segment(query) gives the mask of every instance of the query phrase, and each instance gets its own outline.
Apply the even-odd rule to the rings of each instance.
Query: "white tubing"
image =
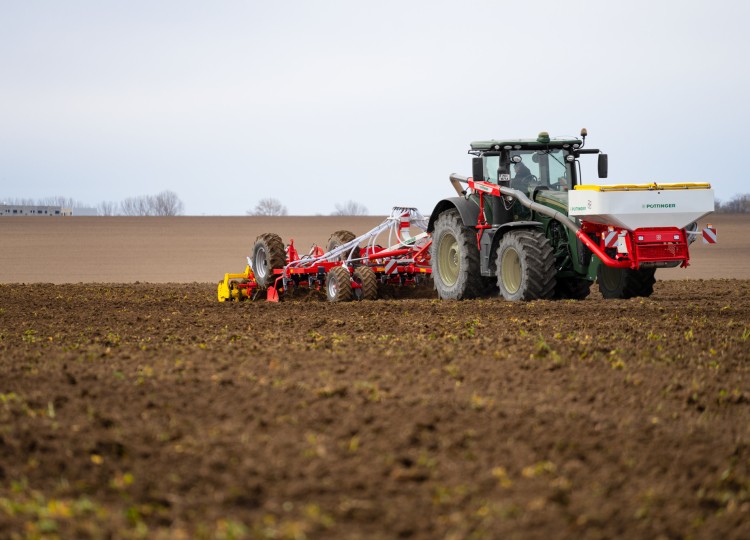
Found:
[[[398,241],[397,246],[406,245],[405,240],[400,237],[400,230],[401,218],[408,213],[410,224],[424,231],[427,230],[428,221],[416,208],[406,207],[394,207],[389,217],[383,222],[366,233],[316,258],[299,259],[288,264],[286,268],[294,268],[302,266],[313,266],[318,263],[331,260],[343,254],[349,253],[345,262],[349,263],[365,259],[363,258],[351,258],[355,248],[365,241],[368,248],[374,249],[377,244],[377,237],[386,230],[389,230],[389,246],[394,235]]]

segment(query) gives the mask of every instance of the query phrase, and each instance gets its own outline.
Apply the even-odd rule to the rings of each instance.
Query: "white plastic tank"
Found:
[[[645,184],[591,185],[575,186],[574,190],[569,192],[568,205],[569,215],[585,221],[615,226],[630,230],[649,227],[673,227],[682,228],[689,224],[714,211],[714,193],[709,183],[682,183],[680,184]]]

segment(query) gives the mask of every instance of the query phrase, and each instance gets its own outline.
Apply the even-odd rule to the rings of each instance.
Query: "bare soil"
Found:
[[[750,538],[750,280],[674,280],[658,282],[652,298],[605,302],[597,293],[586,300],[513,304],[496,299],[461,302],[390,300],[335,305],[317,301],[217,303],[214,284],[0,284],[0,538],[516,538]],[[46,266],[52,276],[59,264]]]

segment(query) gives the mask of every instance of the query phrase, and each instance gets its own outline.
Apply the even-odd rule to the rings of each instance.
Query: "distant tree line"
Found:
[[[718,213],[750,213],[750,193],[738,194],[734,196],[728,201],[724,202],[717,199],[715,202],[715,211]]]
[[[81,204],[77,201],[71,198],[60,196],[55,196],[53,197],[46,197],[37,199],[29,198],[2,198],[0,201],[4,204],[20,206],[58,206],[66,208],[81,207],[85,207],[85,204]]]
[[[184,205],[175,192],[167,190],[155,195],[146,195],[127,198],[120,202],[108,201],[103,201],[96,206],[98,216],[175,216],[184,214]],[[4,204],[30,206],[59,206],[65,208],[77,208],[88,207],[88,205],[67,197],[56,196],[36,199],[24,198],[1,199]]]
[[[119,206],[121,215],[130,216],[174,216],[184,214],[184,205],[177,195],[177,194],[171,191],[165,191],[153,196],[148,195],[135,197],[130,197],[123,200]],[[100,211],[104,211],[100,203]]]
[[[259,201],[253,209],[246,211],[247,215],[258,216],[284,216],[288,215],[288,210],[277,198],[264,198]],[[337,216],[361,216],[368,215],[368,209],[363,205],[351,200],[341,204],[337,203],[334,210],[330,215]]]

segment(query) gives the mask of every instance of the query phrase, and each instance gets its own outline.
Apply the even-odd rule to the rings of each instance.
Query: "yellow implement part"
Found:
[[[243,274],[231,274],[229,273],[225,274],[224,279],[218,283],[218,289],[217,294],[219,302],[224,302],[230,300],[241,300],[247,297],[247,289],[241,290],[231,286],[232,285],[231,281],[236,279],[252,281],[255,281],[254,274],[250,266],[248,265]]]
[[[674,190],[697,189],[711,189],[710,183],[652,183],[650,184],[627,184],[605,185],[578,185],[574,186],[574,190],[609,191],[635,191]]]

